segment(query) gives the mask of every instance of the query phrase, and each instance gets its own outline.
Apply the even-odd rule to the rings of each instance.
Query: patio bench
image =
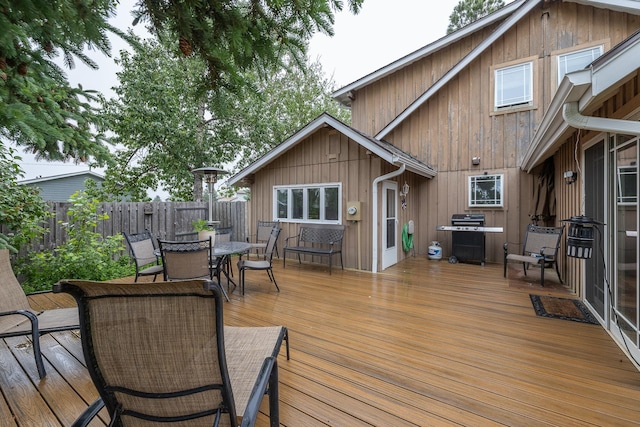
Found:
[[[285,266],[287,253],[294,253],[298,255],[298,261],[301,262],[300,255],[305,254],[323,257],[328,257],[330,274],[332,270],[332,262],[333,256],[339,254],[342,268],[343,270],[342,249],[342,243],[345,227],[342,225],[323,225],[314,224],[301,226],[297,235],[285,238],[285,246],[283,249],[283,269]]]

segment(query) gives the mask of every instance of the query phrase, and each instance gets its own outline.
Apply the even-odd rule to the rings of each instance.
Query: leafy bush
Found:
[[[123,236],[119,235],[103,238],[101,234],[96,232],[98,223],[108,218],[108,214],[97,214],[98,200],[90,197],[84,192],[79,191],[73,194],[70,199],[72,206],[68,209],[69,222],[61,222],[62,227],[66,230],[68,238],[66,242],[52,250],[36,253],[30,253],[26,259],[17,264],[17,270],[25,279],[22,285],[26,293],[51,289],[53,284],[62,279],[108,280],[135,274],[135,268],[128,257],[120,257],[121,252],[125,249]]]

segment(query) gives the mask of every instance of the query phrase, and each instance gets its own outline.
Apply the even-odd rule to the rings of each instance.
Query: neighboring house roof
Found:
[[[555,153],[575,129],[587,129],[601,131],[609,131],[640,135],[640,122],[636,121],[584,116],[580,113],[593,106],[597,106],[609,96],[611,89],[619,87],[640,69],[640,31],[638,31],[597,59],[586,69],[565,75],[525,154],[521,168],[528,172]],[[616,3],[630,3],[620,1]]]
[[[26,180],[18,182],[18,184],[38,188],[43,199],[49,201],[66,202],[75,191],[85,189],[84,183],[86,179],[91,179],[95,181],[100,185],[104,181],[104,177],[97,173],[90,171],[77,172],[57,175]]]
[[[481,30],[490,25],[504,20],[489,37],[485,39],[460,61],[456,64],[377,134],[375,138],[382,139],[387,135],[448,83],[477,58],[499,38],[532,10],[543,2],[543,0],[518,0],[479,20],[411,54],[406,56],[355,82],[335,92],[333,97],[346,105],[350,105],[352,95],[355,91],[405,67],[461,39]],[[598,1],[592,0],[563,0],[567,2],[571,2],[633,14],[640,15],[640,2],[631,0]]]
[[[436,172],[429,166],[409,154],[386,142],[377,140],[366,135],[345,124],[327,113],[323,113],[263,156],[227,180],[228,185],[237,185],[243,180],[263,167],[317,131],[328,126],[336,130],[389,163],[399,165],[406,164],[406,170],[430,178],[435,176]]]
[[[39,177],[32,179],[27,180],[19,181],[19,184],[26,185],[41,183],[42,182],[53,181],[75,177],[82,176],[90,177],[94,178],[99,181],[104,181],[104,176],[92,171],[86,170],[88,171],[82,171],[69,173],[50,176],[43,177]]]

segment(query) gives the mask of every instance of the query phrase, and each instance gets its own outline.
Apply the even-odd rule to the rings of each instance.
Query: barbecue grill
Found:
[[[457,227],[452,232],[452,255],[449,262],[460,262],[479,261],[483,266],[485,261],[485,235],[484,231],[477,231],[475,227],[484,227],[485,221],[485,214],[453,214],[451,220],[452,227]]]

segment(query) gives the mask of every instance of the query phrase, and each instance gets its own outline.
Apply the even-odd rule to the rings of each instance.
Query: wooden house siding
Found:
[[[436,231],[435,226],[449,223],[452,214],[466,212],[485,213],[487,226],[504,226],[504,234],[487,234],[487,261],[502,262],[502,242],[521,243],[524,225],[530,222],[529,215],[534,185],[533,176],[519,170],[523,157],[557,89],[557,54],[571,48],[576,49],[603,43],[605,52],[640,28],[640,17],[629,14],[572,3],[543,2],[511,28],[468,66],[387,135],[383,138],[437,170],[438,175],[432,180],[425,180],[428,190],[414,189],[420,195],[416,227],[423,254],[427,251],[424,242],[435,240],[442,242],[445,256],[450,252],[450,233]],[[352,103],[353,127],[373,136],[408,107],[423,93],[495,29],[497,25],[472,35],[359,90]],[[494,68],[527,60],[533,62],[533,107],[494,112],[493,74]],[[485,174],[505,174],[505,207],[479,210],[467,207],[467,176]],[[557,225],[565,212],[572,209],[558,211],[556,218]],[[472,166],[471,158],[480,157],[480,165]],[[555,178],[563,183],[561,176]]]
[[[280,185],[295,185],[333,183],[338,182],[342,183],[342,222],[346,227],[343,245],[343,259],[345,268],[371,269],[371,254],[372,237],[369,229],[365,229],[371,222],[371,183],[375,177],[385,173],[382,167],[383,162],[376,156],[368,153],[366,149],[339,132],[330,128],[324,128],[314,133],[258,171],[251,187],[252,196],[248,207],[252,230],[257,220],[274,220],[273,205],[273,187]],[[362,201],[362,221],[358,223],[347,220],[346,209],[347,201]],[[281,221],[282,232],[279,246],[284,245],[284,239],[297,233],[299,223]],[[316,257],[303,256],[306,261],[323,263],[327,261]],[[357,243],[360,234],[360,244]]]

